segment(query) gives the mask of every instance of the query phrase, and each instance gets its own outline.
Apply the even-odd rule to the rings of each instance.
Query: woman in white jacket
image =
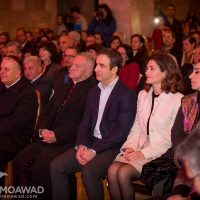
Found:
[[[126,142],[122,145],[120,154],[116,158],[114,163],[108,168],[108,178],[110,195],[112,200],[133,200],[135,196],[132,180],[138,180],[144,164],[164,154],[171,146],[171,129],[178,110],[181,104],[181,98],[184,96],[178,92],[182,91],[182,78],[176,63],[170,55],[163,51],[156,51],[147,59],[146,75],[147,81],[146,79],[145,89],[140,92],[138,97],[137,114],[135,121]]]

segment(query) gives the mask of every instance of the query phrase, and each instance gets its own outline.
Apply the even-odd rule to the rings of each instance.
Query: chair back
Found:
[[[54,89],[52,89],[52,93],[49,99],[50,100],[54,94]]]
[[[38,100],[38,109],[37,113],[36,124],[41,111],[41,96],[39,91],[37,90],[35,90]]]

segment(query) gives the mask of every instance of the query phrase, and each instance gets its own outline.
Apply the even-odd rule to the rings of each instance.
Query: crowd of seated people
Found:
[[[103,190],[101,179],[107,176],[110,196],[114,200],[122,199],[126,200],[135,198],[135,191],[132,181],[141,179],[153,192],[153,199],[175,199],[178,195],[188,199],[194,189],[189,180],[191,176],[188,171],[191,167],[188,163],[187,157],[180,153],[180,159],[178,153],[184,150],[177,146],[190,138],[199,120],[200,84],[200,48],[199,43],[200,33],[198,29],[199,23],[194,10],[190,11],[185,22],[181,22],[175,18],[175,7],[170,3],[166,8],[165,14],[161,12],[155,16],[157,21],[150,32],[147,41],[141,33],[136,33],[131,36],[129,44],[125,44],[125,34],[120,30],[116,30],[116,21],[109,7],[105,4],[100,4],[89,25],[77,6],[71,9],[72,16],[57,15],[57,34],[50,30],[46,31],[36,27],[33,31],[26,31],[24,27],[19,27],[16,31],[16,38],[12,40],[7,32],[0,33],[0,145],[0,171],[5,171],[6,163],[14,159],[14,186],[42,186],[44,190],[43,194],[38,195],[38,199],[76,199],[76,182],[74,173],[81,171],[84,185],[89,199],[94,200],[103,199]],[[41,113],[36,121],[36,115],[38,106],[36,92],[33,90],[38,90],[41,97]],[[160,171],[166,163],[168,167],[166,173],[161,175]],[[149,43],[153,42],[153,46],[149,50]],[[5,184],[1,178],[0,186]],[[152,165],[155,171],[149,171]]]

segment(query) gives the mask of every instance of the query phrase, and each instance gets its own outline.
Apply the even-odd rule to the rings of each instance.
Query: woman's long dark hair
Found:
[[[112,36],[109,41],[108,48],[111,48],[111,43],[115,40],[119,40],[121,46],[122,43],[119,37],[117,36]]]
[[[122,45],[119,45],[117,49],[121,48],[120,47],[125,49],[126,54],[128,58],[128,61],[127,59],[126,64],[128,64],[132,62],[133,62],[133,53],[132,49],[129,45],[125,44],[120,44]]]
[[[103,19],[104,23],[108,26],[109,26],[111,21],[113,18],[112,12],[111,11],[107,5],[108,4],[100,4],[98,7],[98,9],[104,8],[107,13],[107,15],[105,19]]]

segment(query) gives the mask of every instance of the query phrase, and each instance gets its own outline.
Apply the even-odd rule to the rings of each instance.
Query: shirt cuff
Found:
[[[79,148],[77,147],[81,145],[77,145],[75,147],[76,150]],[[83,149],[87,149],[87,147],[83,145],[82,146],[85,148]]]
[[[96,155],[96,151],[92,149],[91,149],[95,155]]]
[[[38,130],[39,134],[39,137],[42,138],[41,131],[44,129],[40,129]]]

